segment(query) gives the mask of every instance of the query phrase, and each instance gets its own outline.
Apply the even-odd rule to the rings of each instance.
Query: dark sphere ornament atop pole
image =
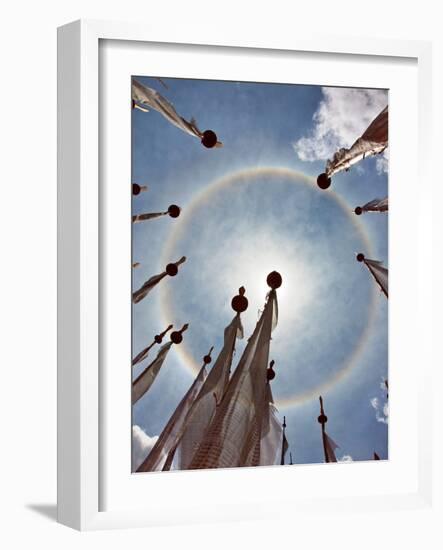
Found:
[[[173,328],[173,326],[171,323],[165,330],[159,334],[155,335],[154,339],[157,344],[160,344],[162,341],[167,332]]]
[[[236,312],[239,313],[246,311],[248,307],[248,299],[244,296],[245,292],[245,288],[243,286],[239,288],[239,294],[233,297],[231,304],[232,309]]]
[[[217,142],[217,135],[211,130],[208,130],[204,131],[201,139],[201,143],[207,148],[212,148],[216,146]]]
[[[208,354],[203,357],[203,361],[205,365],[206,365],[210,364],[212,360],[211,355],[211,354],[213,350],[213,346],[212,346],[209,351]]]
[[[169,206],[167,212],[171,218],[175,218],[179,217],[181,211],[180,207],[174,204],[173,204]]]
[[[178,262],[172,263],[167,264],[165,270],[167,274],[168,275],[172,277],[177,275],[178,271],[178,266],[186,261],[186,257],[184,255]]]
[[[321,396],[319,397],[320,405],[320,414],[318,417],[318,422],[324,427],[328,420],[327,416],[324,413],[323,404],[323,400]]]
[[[146,191],[147,191],[147,185],[144,185],[142,186],[136,183],[133,183],[132,186],[132,192],[134,196],[136,196],[140,194],[141,192]]]
[[[359,216],[361,215],[363,211],[362,207],[358,206],[357,206],[354,211],[355,214]]]
[[[269,287],[274,290],[278,288],[282,285],[282,278],[280,274],[276,271],[271,271],[273,272],[269,273],[266,280]]]
[[[356,257],[357,261],[359,262],[363,262],[365,259],[365,257],[363,253],[358,253]]]
[[[267,377],[267,381],[269,382],[275,378],[276,374],[274,370],[273,369],[274,364],[275,364],[274,360],[271,360],[269,367],[266,372]]]
[[[182,333],[187,330],[189,325],[187,324],[185,324],[179,331],[175,331],[171,333],[170,337],[171,341],[175,344],[179,344],[182,342],[183,338]]]
[[[325,190],[329,188],[331,184],[331,178],[325,173],[321,173],[317,178],[317,186],[323,190]]]

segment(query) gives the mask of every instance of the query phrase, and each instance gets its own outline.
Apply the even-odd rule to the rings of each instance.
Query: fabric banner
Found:
[[[388,270],[383,266],[381,262],[373,260],[365,259],[364,262],[383,292],[388,298]]]
[[[138,223],[152,219],[153,219],[164,216],[168,214],[167,210],[166,212],[148,213],[137,214],[132,216],[132,222],[134,223]]]
[[[262,426],[262,430],[259,465],[263,466],[276,465],[281,463],[281,454],[283,437],[284,437],[282,425],[277,415],[278,411],[273,402],[273,398],[269,382],[267,385],[267,394],[265,406],[265,413]]]
[[[388,147],[388,107],[386,107],[374,120],[362,135],[355,142],[349,149],[343,148],[339,149],[334,155],[332,159],[327,161],[325,172],[328,177],[344,170],[348,170],[354,164],[367,157],[382,153]]]
[[[150,350],[153,346],[156,343],[154,342],[149,345],[150,346],[145,347],[142,351],[133,358],[132,362],[132,366],[133,366],[143,361],[148,355]]]
[[[383,199],[375,199],[367,203],[363,206],[361,207],[363,212],[383,212],[388,211],[388,197],[387,197]]]
[[[187,414],[203,384],[207,376],[207,372],[204,365],[189,389],[175,410],[159,437],[151,451],[147,457],[137,470],[137,472],[143,472],[161,470],[163,467],[168,455],[175,445],[179,434],[184,424]]]
[[[137,291],[133,292],[133,303],[138,303],[144,299],[150,292],[163,278],[167,276],[166,270],[162,273],[153,276],[140,287]]]
[[[337,462],[337,459],[334,451],[340,447],[328,436],[326,432],[324,432],[324,443],[325,451],[327,459],[326,461],[329,462]]]
[[[241,322],[240,315],[236,315],[232,321],[226,328],[224,332],[224,344],[222,349],[216,360],[189,413],[180,440],[178,450],[180,469],[186,469],[188,468],[197,449],[216,410],[217,405],[221,402],[229,380],[230,371],[237,338],[243,338],[243,328]]]
[[[162,114],[168,121],[178,128],[192,136],[202,139],[203,134],[199,129],[195,120],[188,121],[179,115],[171,103],[161,95],[157,91],[142,84],[136,80],[132,78],[132,96],[135,106],[146,112],[148,111],[147,107],[155,110]],[[222,146],[222,142],[217,142],[217,146]]]
[[[156,357],[133,382],[132,387],[132,403],[135,404],[149,389],[153,383],[161,368],[172,345],[171,341],[161,347]]]
[[[188,469],[215,468],[221,468],[260,465],[260,446],[267,393],[266,389],[267,383],[266,371],[269,360],[269,350],[273,321],[276,322],[275,313],[277,305],[277,297],[274,289],[269,294],[264,310],[247,345],[236,369],[229,383],[221,403],[217,407],[214,417]]]

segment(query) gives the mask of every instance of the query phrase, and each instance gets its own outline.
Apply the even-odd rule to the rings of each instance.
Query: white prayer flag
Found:
[[[364,262],[373,276],[376,281],[379,285],[384,294],[388,297],[388,269],[383,266],[382,262],[374,260],[364,259]]]
[[[278,411],[274,404],[270,385],[268,382],[267,387],[267,395],[265,405],[265,413],[263,421],[260,449],[260,454],[259,465],[263,466],[276,465],[280,464],[281,458],[282,445],[284,444],[284,435],[281,423],[277,415]]]
[[[150,111],[145,107],[149,107],[159,112],[171,123],[183,131],[202,140],[205,133],[200,131],[194,119],[188,121],[179,115],[171,103],[155,90],[144,85],[134,79],[132,81],[132,98],[134,103],[134,107],[146,112]],[[215,145],[217,147],[223,146],[221,142],[217,141]]]
[[[361,160],[367,157],[382,153],[388,147],[388,107],[386,107],[373,121],[363,134],[354,143],[349,149],[343,148],[339,149],[334,155],[332,159],[327,161],[325,172],[326,177],[329,178],[337,173],[348,169]]]
[[[337,457],[336,459],[335,450],[340,447],[328,436],[326,432],[324,432],[324,446],[327,459],[326,461],[329,462],[337,462]]]
[[[383,199],[375,199],[365,204],[361,207],[359,206],[355,208],[355,214],[359,215],[365,212],[388,212],[388,197],[387,197]]]
[[[156,358],[144,370],[134,381],[132,385],[132,403],[135,404],[149,389],[153,383],[161,368],[171,347],[173,342],[168,342],[160,348]]]
[[[168,214],[167,210],[166,212],[148,213],[137,214],[132,216],[132,222],[134,223],[138,223],[152,219],[153,219],[164,216]]]
[[[277,303],[276,291],[271,289],[263,312],[249,341],[225,392],[223,399],[217,408],[213,419],[188,469],[213,468],[219,468],[260,465],[260,445],[264,412],[265,412],[267,378],[266,374],[269,357],[270,340]]]
[[[204,365],[189,389],[175,410],[146,459],[142,463],[137,470],[138,472],[157,471],[163,468],[171,450],[175,450],[176,442],[186,420],[187,415],[206,378],[207,373]]]
[[[232,321],[226,328],[224,332],[224,345],[214,364],[193,405],[189,413],[181,435],[178,449],[180,469],[187,469],[212,419],[218,405],[220,404],[229,381],[229,376],[237,338],[243,338],[243,330],[241,322],[240,315],[236,315]]]
[[[167,265],[165,271],[157,275],[152,276],[149,280],[144,283],[137,291],[133,292],[133,303],[137,303],[144,299],[150,292],[162,279],[168,275],[171,276],[175,276],[178,271],[178,266],[186,261],[186,257],[184,255],[179,261]]]

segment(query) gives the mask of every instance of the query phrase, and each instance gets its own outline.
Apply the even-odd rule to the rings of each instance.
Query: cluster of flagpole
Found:
[[[317,181],[317,185],[324,190],[330,188],[332,176],[342,171],[347,171],[355,164],[368,157],[383,153],[388,146],[388,118],[389,116],[388,107],[385,107],[378,116],[374,119],[366,130],[354,143],[349,149],[343,148],[339,149],[326,164],[325,171],[318,176]],[[366,259],[362,252],[357,255],[357,260],[364,263],[386,297],[388,297],[388,271],[378,260]],[[361,206],[355,207],[354,213],[359,216],[365,213],[372,212],[384,213],[388,211],[388,197],[381,199],[377,198],[373,199]]]
[[[278,418],[271,391],[271,381],[275,378],[274,361],[269,362],[271,334],[277,324],[277,289],[282,285],[282,278],[276,271],[268,275],[267,282],[270,288],[263,311],[231,376],[231,370],[237,339],[243,338],[241,315],[249,306],[243,286],[230,303],[236,314],[224,332],[224,342],[211,370],[207,374],[206,367],[211,361],[212,348],[204,358],[200,371],[164,428],[153,448],[138,468],[137,472],[177,469],[199,469],[284,464],[289,445],[285,435],[286,419],[281,423]]]
[[[230,303],[236,315],[225,329],[223,345],[209,372],[207,367],[212,361],[213,346],[203,358],[199,372],[168,421],[153,448],[138,467],[137,472],[179,469],[227,468],[232,467],[284,464],[289,446],[286,436],[286,417],[280,422],[272,394],[271,383],[275,377],[274,360],[269,362],[271,334],[277,324],[278,311],[277,290],[283,282],[279,272],[271,272],[266,280],[270,288],[263,310],[232,375],[231,371],[237,340],[244,337],[240,314],[249,307],[243,286]],[[388,145],[388,107],[386,107],[349,149],[342,148],[326,163],[325,172],[318,176],[317,183],[321,189],[329,188],[334,175],[351,167],[367,157],[383,153]],[[205,148],[222,147],[213,130],[200,131],[194,118],[189,121],[179,115],[172,104],[155,90],[132,79],[132,108],[145,112],[156,110],[169,122],[186,133],[199,139]],[[172,346],[180,344],[189,324],[185,324],[181,329],[171,332],[169,341],[161,346],[156,356],[132,382],[132,403],[137,403],[150,389],[162,367]],[[133,304],[139,304],[166,276],[175,277],[187,257],[182,256],[179,260],[168,264],[162,272],[150,277],[132,295]],[[323,396],[319,396],[320,414],[317,419],[321,427],[321,438],[325,463],[337,462],[336,451],[338,446],[326,431],[327,417],[324,410]],[[362,252],[356,255],[357,261],[364,264],[384,294],[388,299],[388,270],[378,261],[366,258]],[[172,204],[165,211],[140,213],[132,215],[132,223],[136,224],[166,216],[177,219],[182,211],[179,206]],[[381,199],[377,198],[355,208],[354,213],[359,216],[371,212],[388,212],[388,197]],[[160,344],[174,325],[170,325],[132,359],[133,367],[143,362],[156,344]],[[148,186],[132,183],[132,193],[135,197],[148,190]],[[132,268],[140,267],[140,262],[133,262]],[[374,450],[373,460],[381,460]],[[289,464],[293,464],[292,453],[289,453]]]
[[[338,150],[326,164],[325,171],[317,177],[317,185],[324,190],[330,187],[332,180],[332,176],[342,171],[348,171],[352,166],[368,157],[384,153],[388,145],[388,107],[385,107],[371,123],[365,131],[353,144],[349,149],[343,148]],[[388,269],[384,267],[380,261],[366,258],[363,253],[358,253],[356,257],[357,261],[364,264],[384,294],[388,299]],[[338,447],[326,432],[325,427],[329,417],[325,416],[323,399],[320,395],[320,413],[318,420],[321,426],[322,443],[325,462],[337,462],[335,451]],[[372,212],[383,213],[388,212],[388,197],[373,199],[361,206],[355,207],[354,213],[359,216],[363,214]],[[373,459],[380,460],[379,456],[374,450]],[[385,384],[388,390],[388,383],[386,379]]]

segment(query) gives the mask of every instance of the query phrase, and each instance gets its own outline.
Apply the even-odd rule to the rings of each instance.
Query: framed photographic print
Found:
[[[422,208],[428,199],[426,169],[430,51],[428,43],[302,37],[266,41],[223,37],[191,44],[185,34],[162,35],[137,25],[83,21],[59,28],[59,439],[58,448],[59,522],[81,529],[89,529],[262,518],[300,512],[356,509],[364,511],[429,506],[431,489],[429,420],[430,411],[423,388],[431,376],[426,275],[420,268],[432,253],[423,243],[431,232]],[[421,372],[418,383],[414,365],[419,361]]]

